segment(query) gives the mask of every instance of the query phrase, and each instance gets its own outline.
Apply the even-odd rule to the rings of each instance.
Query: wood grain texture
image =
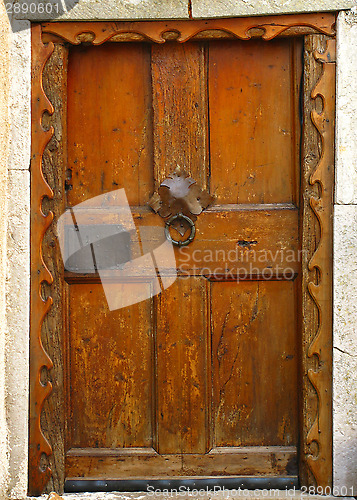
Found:
[[[231,446],[264,446],[268,445],[285,446],[298,445],[298,414],[297,377],[299,364],[296,313],[296,283],[259,281],[234,283],[215,282],[211,284],[212,348],[213,411],[214,445],[218,447]],[[275,308],[273,304],[279,304],[279,308]]]
[[[306,37],[305,44],[304,118],[302,176],[302,244],[305,251],[302,270],[302,380],[301,463],[300,467],[302,484],[327,486],[332,484],[332,414],[331,410],[332,398],[331,392],[332,358],[332,221],[334,170],[334,130],[335,82],[334,41],[315,35]]]
[[[311,96],[315,100],[319,97],[323,99],[323,109],[320,114],[316,109],[312,111],[311,118],[321,137],[322,149],[319,161],[309,180],[310,184],[319,186],[319,195],[310,197],[310,204],[313,211],[318,220],[320,228],[320,241],[309,263],[309,271],[318,271],[318,282],[310,281],[308,287],[309,291],[318,308],[319,314],[319,325],[315,336],[309,347],[307,355],[311,358],[316,355],[319,364],[317,369],[309,368],[308,376],[318,395],[318,411],[314,422],[307,436],[307,444],[318,443],[318,455],[312,453],[307,458],[308,464],[313,473],[318,485],[325,487],[332,485],[332,329],[332,304],[333,296],[332,287],[333,221],[334,171],[335,78],[336,66],[336,40],[327,40],[326,50],[321,54],[317,49],[314,53],[314,58],[323,64],[323,72],[320,79],[312,91]]]
[[[295,58],[295,53],[301,54],[301,46],[296,46],[294,40],[274,40],[268,44],[260,40],[254,40],[249,43],[220,41],[209,43],[209,81],[210,111],[211,191],[220,203],[296,203],[296,193],[290,189],[296,182],[296,146],[299,142],[299,131],[296,127],[295,117],[300,93],[295,91],[295,81],[299,82],[301,76],[292,62]],[[256,57],[257,51],[262,56]]]
[[[155,190],[159,187],[160,183],[179,166],[185,169],[192,178],[205,189],[207,185],[208,143],[208,109],[206,75],[205,48],[202,44],[190,43],[182,45],[175,43],[167,43],[163,45],[153,45],[151,54],[154,128],[154,164],[156,185]]]
[[[211,275],[222,274],[226,270],[234,275],[237,270],[241,270],[243,278],[249,279],[249,275],[262,273],[265,269],[268,274],[263,279],[280,271],[287,270],[287,279],[292,279],[291,274],[298,273],[301,267],[301,261],[303,254],[300,249],[299,236],[299,211],[295,206],[278,204],[256,204],[252,205],[217,205],[204,211],[198,218],[196,222],[197,237],[188,247],[174,250],[175,252],[177,270],[182,273]],[[146,207],[132,207],[133,218],[137,227],[164,225],[163,220]],[[100,220],[106,224],[116,223],[117,217],[108,210],[107,215]],[[79,218],[83,224],[93,223],[93,214],[89,211]],[[71,280],[76,278],[70,273],[65,273]],[[279,238],[276,237],[275,229],[279,227]]]
[[[154,340],[151,322],[152,305],[150,300],[116,311],[109,311],[102,284],[92,285],[72,284],[69,291],[69,307],[71,312],[68,335],[70,388],[68,404],[71,409],[71,432],[67,444],[68,448],[90,447],[95,448],[114,448],[149,447],[153,446],[152,395],[152,385],[154,377]],[[125,293],[130,293],[130,289],[146,286],[150,287],[150,283],[125,283]],[[93,304],[96,304],[96,316],[92,314]]]
[[[158,43],[165,43],[165,32],[177,32],[176,38],[177,42],[186,42],[202,31],[215,30],[219,33],[226,32],[240,39],[249,40],[253,29],[259,28],[261,37],[266,41],[282,34],[293,27],[301,27],[313,28],[319,32],[330,36],[335,34],[335,15],[331,13],[305,14],[223,19],[196,20],[184,21],[174,20],[151,22],[98,22],[42,23],[43,32],[54,34],[73,44],[79,44],[84,41],[99,45],[120,34],[129,34],[128,40],[132,40],[132,33],[142,36],[146,39]]]
[[[53,222],[45,234],[43,239],[44,257],[53,278],[51,289],[45,289],[43,293],[50,294],[53,298],[53,304],[49,312],[44,319],[42,327],[42,339],[44,347],[54,364],[53,369],[48,373],[47,377],[53,387],[51,397],[46,400],[41,417],[41,424],[45,434],[51,445],[53,452],[48,461],[53,473],[45,491],[49,492],[54,490],[62,493],[64,481],[65,424],[66,420],[65,401],[65,376],[64,369],[66,354],[66,346],[64,340],[65,322],[66,286],[63,280],[63,262],[61,257],[56,227],[57,221],[64,211],[65,203],[65,187],[67,171],[67,125],[66,121],[67,103],[67,71],[68,51],[66,47],[56,44],[54,50],[43,71],[43,87],[54,108],[54,112],[52,116],[45,115],[43,121],[46,128],[52,126],[54,130],[54,134],[44,152],[42,165],[45,179],[53,190],[54,195],[52,200],[44,200],[44,208],[47,213],[50,209],[54,216]]]
[[[209,436],[207,435],[210,409],[210,362],[209,358],[210,338],[207,326],[207,301],[206,280],[198,277],[192,277],[187,279],[179,279],[167,290],[158,297],[157,319],[157,420],[157,451],[161,454],[170,454],[204,453],[210,450]]]
[[[130,204],[139,205],[147,203],[153,190],[152,157],[150,58],[149,47],[143,44],[139,45],[107,45],[100,47],[72,48],[70,52],[68,72],[68,167],[70,178],[67,184],[67,205],[73,206],[100,194],[125,187],[127,197]]]
[[[43,455],[50,456],[52,452],[51,446],[45,437],[41,428],[41,414],[44,402],[51,392],[53,386],[49,381],[41,383],[41,371],[52,369],[53,363],[44,349],[41,337],[42,323],[52,304],[52,298],[43,299],[42,294],[42,283],[52,284],[53,278],[44,261],[42,247],[44,235],[52,222],[54,215],[50,212],[45,214],[42,209],[43,198],[53,198],[53,193],[43,176],[42,165],[43,153],[53,134],[53,127],[46,131],[42,125],[42,117],[45,112],[52,114],[54,110],[43,89],[42,82],[43,69],[54,48],[52,42],[45,47],[41,40],[41,25],[34,25],[31,31],[32,37],[32,142],[31,173],[31,289],[30,322],[31,333],[30,344],[30,388],[29,429],[30,434],[29,447],[29,490],[32,495],[37,495],[41,494],[51,475],[51,469],[46,465],[42,468],[40,462]]]
[[[202,478],[211,476],[258,476],[262,477],[281,476],[295,477],[297,472],[297,453],[295,447],[273,447],[264,447],[217,448],[205,454],[159,455],[152,450],[143,452],[137,449],[128,450],[124,453],[112,449],[110,453],[99,450],[72,450],[68,453],[67,462],[68,478],[75,478],[88,477],[88,469],[90,466],[90,479],[108,479],[112,478],[129,479],[141,478],[150,479],[185,477],[191,478],[196,477]]]
[[[194,274],[214,275],[223,274],[225,270],[234,274],[239,269],[246,278],[251,274],[259,274],[265,270],[274,274],[278,271],[288,270],[287,275],[298,273],[301,267],[301,257],[298,228],[299,224],[299,211],[292,205],[258,205],[217,205],[201,213],[196,222],[196,238],[189,246],[179,249],[175,249],[176,263],[177,268],[180,272]],[[158,216],[150,212],[133,208],[134,219],[137,227],[164,224]],[[276,236],[276,227],[279,227],[279,237]]]

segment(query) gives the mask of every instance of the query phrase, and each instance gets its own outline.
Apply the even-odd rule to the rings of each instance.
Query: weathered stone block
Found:
[[[114,0],[81,0],[77,1],[69,0],[62,1],[58,0],[46,0],[47,7],[43,13],[41,9],[29,10],[28,14],[24,14],[25,9],[20,9],[20,13],[16,15],[20,19],[28,19],[33,21],[58,19],[63,20],[111,20],[142,19],[147,20],[154,19],[189,18],[188,0]],[[21,4],[41,3],[31,0],[21,0]]]
[[[333,385],[334,403],[334,485],[338,488],[346,487],[350,489],[354,487],[355,496],[357,491],[357,340],[357,206],[337,206],[335,208],[334,231],[334,353]]]
[[[7,321],[6,350],[7,414],[10,430],[8,438],[9,452],[9,468],[10,472],[9,483],[9,498],[25,498],[27,493],[28,420],[28,400],[29,382],[28,378],[29,368],[29,309],[30,275],[29,269],[30,255],[30,246],[29,242],[30,234],[30,176],[28,171],[20,170],[11,170],[8,177],[8,191],[11,195],[8,201],[7,273],[6,292]]]
[[[357,15],[350,13],[340,13],[338,18],[337,47],[337,56],[338,60],[337,69],[337,111],[336,134],[336,202],[340,204],[357,204],[357,91],[357,80],[356,76],[357,62]]]
[[[289,0],[287,1],[279,0],[192,0],[192,12],[194,18],[215,17],[249,16],[260,15],[265,15],[290,14],[302,12],[320,12],[345,10],[357,5],[356,0],[317,0],[313,2],[306,0]]]
[[[28,170],[30,161],[31,141],[31,81],[30,77],[31,73],[31,42],[30,23],[27,21],[13,21],[13,28],[15,31],[11,33],[10,74],[9,120],[10,122],[10,138],[8,168],[16,170]]]

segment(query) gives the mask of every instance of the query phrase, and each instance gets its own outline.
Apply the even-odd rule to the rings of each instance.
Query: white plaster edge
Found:
[[[337,57],[336,90],[337,117],[336,124],[336,183],[335,200],[337,204],[357,204],[357,87],[357,79],[356,75],[357,61],[357,15],[352,12],[342,12],[338,15],[337,24]]]
[[[91,20],[114,21],[135,19],[146,20],[185,19],[189,18],[189,0],[183,0],[131,0],[82,0],[70,10],[64,13],[63,9],[58,10],[57,6],[62,4],[61,0],[47,0],[47,3],[54,5],[52,11],[48,13],[35,12],[29,15],[17,14],[17,18],[35,21],[49,21],[53,20],[64,21],[78,21]],[[243,0],[239,1],[235,0],[192,0],[192,15],[193,19],[233,17],[276,15],[347,10],[357,5],[357,0],[317,0],[313,2],[305,0]],[[32,0],[21,0],[21,4],[31,4]]]
[[[9,170],[28,170],[30,165],[31,141],[31,39],[30,21],[19,21],[11,19],[12,30],[11,35],[10,70],[10,83],[11,87],[10,92],[9,110],[10,122],[10,146],[8,166]]]
[[[11,43],[9,116],[10,128],[10,147],[8,161],[8,181],[9,185],[8,218],[7,278],[6,282],[7,318],[6,374],[7,384],[7,394],[6,398],[8,427],[9,461],[8,498],[21,499],[27,497],[28,483],[28,430],[29,378],[29,313],[30,279],[30,178],[29,172],[31,140],[31,114],[30,110],[31,94],[31,35],[29,21],[12,21]]]
[[[6,279],[7,245],[8,201],[8,189],[7,176],[9,141],[9,129],[8,104],[10,87],[9,76],[10,52],[10,40],[9,25],[5,10],[5,6],[0,3],[0,85],[2,98],[0,101],[0,114],[1,118],[0,127],[0,238],[0,499],[2,500],[6,498],[9,475],[8,430],[6,410],[6,392],[7,388],[6,379],[6,325],[7,321],[6,314]]]
[[[21,170],[10,170],[8,177],[9,191],[10,195],[9,202],[8,245],[6,292],[7,300],[7,331],[6,364],[7,393],[6,402],[9,434],[8,438],[9,448],[9,475],[8,494],[9,498],[18,499],[26,497],[28,486],[28,437],[29,351],[29,307],[30,285],[30,176],[29,171]]]
[[[336,250],[334,256],[334,333],[333,344],[334,348],[333,359],[333,429],[334,443],[333,462],[334,486],[340,489],[344,486],[353,487],[355,495],[357,494],[357,343],[357,205],[335,205],[334,224],[334,246]]]

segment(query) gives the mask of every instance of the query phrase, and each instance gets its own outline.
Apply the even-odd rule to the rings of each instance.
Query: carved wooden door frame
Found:
[[[52,299],[43,288],[53,283],[53,278],[46,264],[44,237],[53,220],[53,213],[44,206],[44,200],[53,198],[54,192],[43,173],[43,156],[55,130],[47,127],[48,115],[53,115],[54,108],[43,89],[43,69],[53,53],[55,43],[77,45],[84,42],[98,45],[108,41],[125,42],[144,40],[159,43],[174,39],[180,43],[194,39],[218,39],[233,38],[244,40],[260,37],[267,41],[279,36],[304,36],[303,122],[301,156],[301,216],[300,225],[302,248],[302,266],[300,294],[301,369],[300,374],[300,480],[302,485],[331,486],[332,480],[332,281],[334,158],[335,103],[335,14],[308,14],[263,17],[181,21],[89,22],[58,22],[32,25],[32,149],[31,172],[31,287],[30,348],[29,495],[40,495],[53,473],[44,459],[52,455],[52,449],[41,428],[41,415],[44,403],[51,393],[52,385],[46,379],[46,372],[53,368],[53,362],[45,351],[41,338],[42,324],[52,305]]]

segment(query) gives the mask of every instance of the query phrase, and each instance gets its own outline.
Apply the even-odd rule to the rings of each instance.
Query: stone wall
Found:
[[[0,102],[0,498],[4,498],[6,493],[8,478],[8,452],[6,410],[6,387],[5,364],[6,332],[6,242],[7,208],[7,168],[9,136],[8,113],[9,81],[9,51],[10,47],[9,30],[9,25],[4,6],[1,2],[0,7],[0,93],[1,97]]]
[[[357,16],[352,12],[341,12],[338,19],[337,81],[336,178],[334,231],[334,367],[333,380],[334,402],[334,484],[339,487],[345,485],[354,487],[357,496]]]
[[[29,370],[29,305],[30,283],[30,175],[29,171],[31,146],[30,107],[31,73],[31,41],[29,21],[16,21],[10,17],[11,27],[10,35],[9,100],[9,130],[10,136],[8,162],[8,213],[7,240],[6,320],[7,324],[6,365],[6,404],[8,427],[8,448],[9,460],[8,495],[12,498],[21,499],[27,495],[28,445],[28,412]]]
[[[30,37],[29,22],[10,19],[13,32],[11,33],[3,2],[0,2],[0,195],[0,306],[0,495],[20,499],[25,498],[27,490],[28,367],[29,311],[29,216],[30,204],[29,173],[30,151]],[[334,481],[336,486],[354,486],[357,495],[357,380],[357,127],[357,19],[353,11],[339,13],[338,30],[337,130],[336,161],[337,170],[336,185],[334,271]],[[357,6],[357,0],[317,0],[313,2],[305,0],[165,0],[81,0],[74,8],[61,18],[66,20],[151,19],[234,16],[271,14],[350,9]]]

